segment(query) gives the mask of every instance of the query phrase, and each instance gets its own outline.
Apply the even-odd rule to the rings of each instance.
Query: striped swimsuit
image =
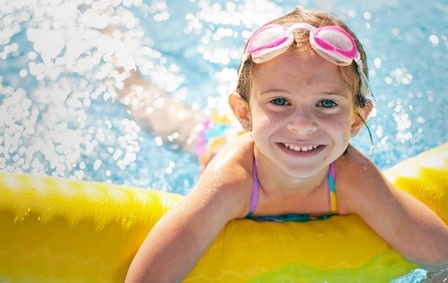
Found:
[[[252,194],[251,205],[249,213],[247,214],[245,218],[248,219],[260,221],[264,221],[285,222],[289,221],[304,222],[315,220],[321,220],[326,219],[337,214],[336,192],[335,189],[335,171],[333,162],[330,164],[329,171],[327,176],[328,188],[328,200],[330,208],[330,213],[318,216],[312,216],[308,214],[290,214],[267,216],[252,216],[255,210],[258,203],[259,189],[259,183],[255,161],[254,159],[254,163],[253,178],[254,182]]]

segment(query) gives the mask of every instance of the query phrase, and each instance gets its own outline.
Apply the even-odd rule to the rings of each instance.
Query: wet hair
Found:
[[[368,70],[365,52],[360,42],[354,33],[341,21],[326,13],[314,10],[306,10],[298,8],[292,12],[270,22],[265,25],[274,23],[286,26],[290,26],[296,23],[307,23],[317,28],[325,26],[339,26],[348,32],[353,38],[355,42],[362,61],[364,74],[368,77]],[[338,66],[344,83],[349,89],[352,94],[354,105],[362,108],[366,106],[367,100],[361,90],[361,78],[356,65],[354,61],[348,66]],[[245,101],[249,101],[249,95],[253,76],[258,66],[250,57],[245,62],[241,62],[242,66],[240,66],[241,73],[239,75],[237,86],[237,91]],[[294,30],[294,42],[292,46],[300,52],[307,53],[315,52],[312,48],[309,39],[309,31],[302,29]],[[245,48],[247,48],[247,42]]]

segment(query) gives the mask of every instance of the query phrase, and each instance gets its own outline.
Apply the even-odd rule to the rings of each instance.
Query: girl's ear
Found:
[[[373,104],[371,100],[367,100],[364,107],[360,107],[355,111],[354,112],[354,120],[351,127],[351,134],[352,136],[356,136],[357,134],[365,124],[369,116],[369,115],[373,108]]]
[[[242,127],[245,131],[251,131],[252,127],[251,122],[251,116],[248,102],[245,101],[238,92],[234,92],[229,95],[228,101],[229,105],[237,119],[238,119]]]

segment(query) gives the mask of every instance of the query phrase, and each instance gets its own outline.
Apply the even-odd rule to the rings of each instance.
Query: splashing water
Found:
[[[23,0],[3,2],[0,14],[0,171],[21,172],[154,188],[186,194],[198,179],[198,162],[194,156],[179,152],[133,120],[117,97],[115,88],[120,82],[117,67],[127,70],[136,70],[152,84],[169,93],[176,99],[188,103],[193,109],[206,112],[223,104],[236,83],[236,71],[245,41],[256,27],[299,5],[334,12],[352,28],[363,43],[368,55],[370,81],[376,100],[374,113],[369,125],[373,134],[374,162],[383,169],[425,150],[447,141],[448,79],[448,5],[440,0],[430,2],[395,0],[370,2],[325,0],[317,1],[246,0],[234,1],[168,1],[159,0],[144,2],[138,0],[110,1],[52,0],[30,1]],[[363,130],[352,142],[369,155],[371,146],[367,131]],[[395,282],[412,282],[423,276],[416,272]]]

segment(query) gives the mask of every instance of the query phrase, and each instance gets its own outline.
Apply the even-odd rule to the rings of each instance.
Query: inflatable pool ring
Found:
[[[87,282],[122,282],[134,254],[153,225],[182,196],[174,194],[107,184],[3,173],[0,178],[0,281],[13,282],[31,281],[36,282],[64,281]],[[385,282],[409,273],[416,267],[394,251],[356,216],[337,216],[327,220],[304,223],[277,223],[236,220],[229,223],[185,280],[185,282],[308,282]],[[397,186],[422,200],[448,223],[448,143],[404,161],[384,173]]]

